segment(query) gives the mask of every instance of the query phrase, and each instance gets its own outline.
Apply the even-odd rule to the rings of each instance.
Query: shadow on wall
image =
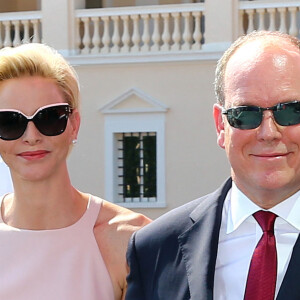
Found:
[[[151,0],[86,0],[86,8],[98,8],[119,7],[133,6],[154,5],[165,5],[174,4],[193,3],[202,3],[206,1],[202,0],[159,0],[155,1]]]

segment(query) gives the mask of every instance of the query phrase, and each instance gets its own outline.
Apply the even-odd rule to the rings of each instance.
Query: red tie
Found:
[[[274,223],[277,215],[266,211],[258,211],[253,215],[256,220],[263,230],[263,234],[255,249],[251,260],[245,293],[244,300],[274,300],[277,274],[277,258],[276,245],[274,233]]]

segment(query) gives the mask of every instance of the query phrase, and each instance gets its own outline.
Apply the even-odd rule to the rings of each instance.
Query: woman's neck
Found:
[[[6,224],[17,228],[37,230],[62,228],[70,225],[76,222],[83,214],[86,209],[87,202],[86,198],[73,187],[68,176],[58,177],[52,180],[38,181],[31,182],[23,180],[19,178],[14,178],[14,187],[15,193],[4,198],[1,209],[2,216],[3,220]]]

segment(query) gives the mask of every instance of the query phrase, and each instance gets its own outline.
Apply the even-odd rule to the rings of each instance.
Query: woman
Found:
[[[93,196],[80,192],[71,185],[66,160],[72,144],[76,141],[80,123],[79,104],[79,90],[76,74],[67,62],[56,51],[42,44],[28,44],[13,48],[5,48],[0,51],[0,154],[10,169],[15,193],[5,195],[1,200],[0,237],[0,299],[13,300],[27,299],[60,300],[102,300],[125,299],[127,267],[125,255],[129,238],[133,232],[149,222],[147,218]]]

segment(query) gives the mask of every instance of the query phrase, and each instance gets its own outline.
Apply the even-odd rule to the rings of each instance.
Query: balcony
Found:
[[[110,54],[147,53],[187,51],[195,51],[200,50],[204,41],[204,5],[201,3],[198,4],[172,5],[141,7],[136,7],[129,9],[115,9],[105,10],[101,9],[91,10],[80,10],[76,11],[77,49],[80,54]]]
[[[0,47],[15,46],[21,43],[36,42],[45,42],[62,51],[67,55],[92,61],[96,59],[138,58],[151,59],[165,59],[172,57],[207,57],[216,52],[225,50],[231,42],[239,36],[254,30],[278,30],[299,37],[300,21],[300,1],[280,1],[276,0],[256,1],[221,0],[210,0],[205,3],[130,7],[95,9],[84,9],[73,6],[67,5],[67,1],[55,0],[51,2],[42,0],[42,11],[0,13]],[[53,22],[53,12],[58,4],[63,12],[55,15],[55,22]],[[61,5],[66,2],[65,6]]]
[[[239,4],[239,34],[248,33],[254,30],[261,30],[280,31],[295,36],[299,37],[299,16],[300,1],[241,1]]]
[[[22,43],[37,42],[41,42],[42,30],[42,15],[40,11],[34,11],[30,12],[18,12],[0,13],[0,48],[8,46],[16,46]]]

